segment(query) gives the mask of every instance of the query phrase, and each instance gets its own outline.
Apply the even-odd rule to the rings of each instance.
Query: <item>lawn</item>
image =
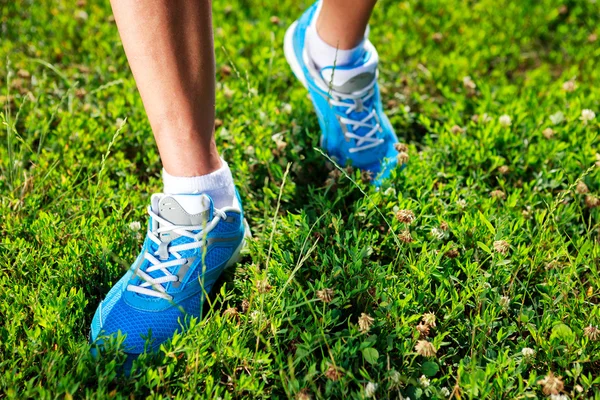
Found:
[[[214,1],[214,16],[218,83],[216,132],[219,148],[232,167],[254,237],[241,264],[228,272],[205,306],[204,317],[155,353],[142,356],[129,379],[119,373],[125,357],[115,340],[98,361],[90,355],[89,327],[96,306],[139,253],[150,195],[161,190],[161,163],[107,1],[5,1],[0,2],[0,121],[0,398],[296,398],[522,399],[527,398],[600,399],[600,115],[600,59],[600,3],[593,0],[435,0],[381,1],[372,19],[371,38],[381,55],[380,86],[390,120],[408,147],[409,164],[376,191],[357,170],[336,168],[318,149],[319,129],[310,100],[287,66],[281,49],[285,29],[311,3],[304,1]]]

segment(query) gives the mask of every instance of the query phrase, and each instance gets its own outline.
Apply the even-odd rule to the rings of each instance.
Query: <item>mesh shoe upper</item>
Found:
[[[130,269],[112,289],[98,307],[92,323],[91,340],[95,341],[104,336],[114,335],[119,331],[125,335],[124,350],[130,354],[139,354],[143,352],[147,343],[154,350],[175,332],[184,328],[189,317],[200,317],[204,292],[208,293],[224,269],[237,258],[246,234],[239,195],[237,199],[240,205],[216,211],[207,195],[198,195],[196,200],[206,202],[207,206],[199,212],[187,213],[176,196],[154,195],[149,211],[151,215],[148,234],[140,255]],[[189,238],[187,228],[191,228]]]

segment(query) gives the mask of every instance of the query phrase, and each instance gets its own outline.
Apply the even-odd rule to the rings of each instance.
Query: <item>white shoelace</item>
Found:
[[[159,297],[168,300],[172,300],[172,296],[166,293],[166,288],[162,285],[169,282],[176,282],[180,279],[168,269],[189,263],[189,258],[181,256],[179,252],[202,247],[204,242],[202,239],[217,225],[220,220],[224,220],[228,217],[222,210],[214,209],[215,216],[212,221],[205,225],[189,226],[175,225],[157,215],[149,207],[148,212],[153,221],[157,221],[160,228],[152,231],[148,230],[147,237],[159,246],[153,255],[146,251],[143,258],[151,264],[144,272],[138,267],[134,274],[142,279],[142,283],[138,285],[129,284],[126,290],[154,297]],[[193,242],[172,246],[167,242],[163,242],[160,238],[160,234],[166,232],[173,232],[181,236],[185,236],[194,240]],[[156,271],[160,271],[165,275],[157,278],[154,278],[149,274]],[[170,255],[175,256],[175,259],[168,261],[160,261],[171,258]],[[198,234],[192,231],[200,231]]]
[[[364,136],[360,136],[353,133],[345,131],[344,135],[346,139],[356,139],[356,146],[349,149],[349,153],[355,153],[379,146],[384,143],[384,139],[374,137],[376,133],[382,131],[376,111],[375,106],[367,116],[360,120],[356,120],[348,117],[340,117],[341,123],[352,127],[354,131],[358,128],[362,127],[371,129]],[[331,93],[332,97],[330,104],[337,107],[347,107],[345,114],[349,116],[352,112],[360,110],[366,102],[374,96],[375,92],[373,88],[375,84],[375,80],[361,91],[354,94],[345,94],[333,91]],[[353,103],[344,102],[343,100],[352,100]]]

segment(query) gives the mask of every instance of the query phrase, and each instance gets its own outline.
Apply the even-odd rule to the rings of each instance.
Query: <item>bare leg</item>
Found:
[[[165,170],[170,174],[183,177],[205,175],[220,168],[221,164],[214,139],[215,81],[215,67],[212,28],[211,0],[110,0],[126,54],[151,124]]]
[[[357,46],[362,40],[376,0],[324,0],[316,25],[319,36],[330,45],[341,50],[351,49]]]

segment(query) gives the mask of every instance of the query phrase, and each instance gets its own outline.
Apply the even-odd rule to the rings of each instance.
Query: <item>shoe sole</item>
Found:
[[[302,83],[304,87],[308,89],[308,86],[301,67],[297,58],[295,54],[293,43],[293,37],[298,23],[296,20],[287,30],[285,35],[284,42],[284,54],[287,61],[297,79]]]

